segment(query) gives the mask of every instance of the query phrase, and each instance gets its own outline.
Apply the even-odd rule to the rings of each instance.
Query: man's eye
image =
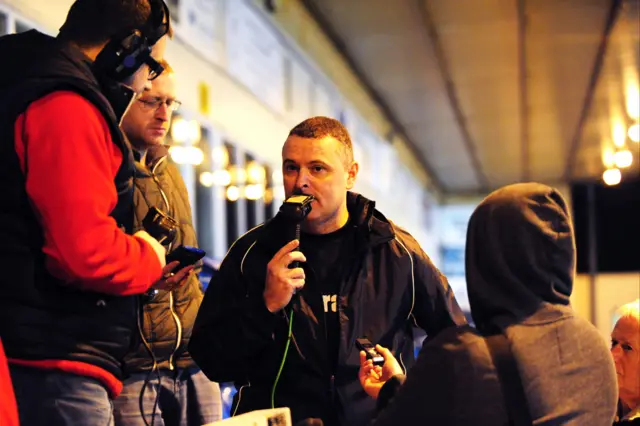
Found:
[[[285,171],[293,171],[297,170],[297,167],[294,165],[286,165],[285,167]]]
[[[324,170],[325,170],[324,166],[313,166],[312,169],[316,172],[320,172]]]
[[[612,339],[611,342],[611,347],[612,349],[618,345],[618,341],[614,339]]]
[[[625,352],[628,352],[633,350],[633,349],[630,345],[626,344],[623,344],[622,347]]]

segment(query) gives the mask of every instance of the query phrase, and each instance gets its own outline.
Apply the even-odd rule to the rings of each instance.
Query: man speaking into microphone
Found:
[[[409,366],[413,361],[412,325],[418,325],[432,337],[444,328],[464,323],[465,319],[444,276],[438,271],[412,236],[389,221],[374,208],[374,202],[352,192],[359,171],[348,132],[339,121],[325,117],[312,117],[291,129],[282,151],[283,177],[287,201],[275,218],[251,230],[233,244],[207,291],[195,324],[189,349],[194,359],[209,378],[217,382],[234,382],[238,390],[232,410],[234,414],[274,407],[290,407],[294,424],[306,419],[321,419],[325,425],[359,425],[368,423],[374,411],[374,403],[362,390],[358,382],[359,354],[355,340],[364,336],[375,343],[386,345]],[[302,216],[289,215],[288,203],[311,207],[301,208]],[[296,238],[296,226],[300,226],[300,239]]]

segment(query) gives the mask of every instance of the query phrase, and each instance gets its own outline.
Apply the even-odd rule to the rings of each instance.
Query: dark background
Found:
[[[607,186],[601,182],[589,183],[579,183],[572,185],[571,191],[576,237],[578,264],[578,273],[589,273],[589,215],[595,213],[597,261],[596,272],[627,272],[640,270],[640,176],[633,179],[625,176],[620,184],[613,186]],[[595,205],[594,212],[589,212],[588,197],[589,185],[593,185]]]

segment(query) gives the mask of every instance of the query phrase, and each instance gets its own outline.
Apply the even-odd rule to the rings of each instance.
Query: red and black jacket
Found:
[[[151,246],[142,240],[125,234],[132,232],[132,181],[134,166],[131,149],[119,130],[119,120],[92,71],[90,61],[76,48],[35,31],[0,38],[0,54],[10,59],[0,70],[0,178],[3,190],[3,201],[0,205],[0,266],[3,271],[0,280],[0,333],[10,362],[40,368],[53,368],[94,377],[103,382],[114,396],[121,390],[121,362],[137,336],[136,295],[145,291],[161,276],[161,267]]]

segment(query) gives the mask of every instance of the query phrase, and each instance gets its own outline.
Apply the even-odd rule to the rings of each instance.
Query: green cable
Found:
[[[281,363],[275,380],[272,388],[271,397],[271,408],[274,409],[275,407],[275,395],[276,387],[280,378],[285,362],[289,347],[292,336],[293,307],[292,306],[289,318],[289,325],[288,336]]]

